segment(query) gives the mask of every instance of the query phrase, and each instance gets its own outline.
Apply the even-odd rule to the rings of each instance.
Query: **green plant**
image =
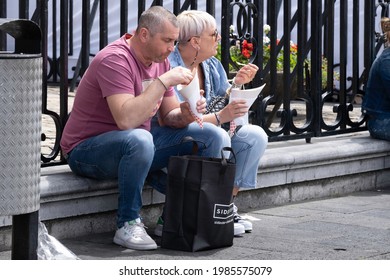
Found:
[[[269,37],[269,33],[271,29],[269,25],[264,25],[263,30],[264,30],[263,45],[263,67],[265,67],[269,61],[271,56],[271,41]],[[290,56],[290,71],[292,71],[295,67],[297,63],[298,47],[293,41],[290,41],[290,50],[289,48],[290,53],[289,58]],[[277,58],[276,65],[277,71],[283,71],[284,56],[283,47],[280,52],[277,54]],[[280,41],[278,38],[275,45],[279,45]]]
[[[232,61],[239,67],[246,65],[249,61],[253,53],[253,44],[246,39],[242,40],[237,39],[237,35],[234,34],[234,28],[235,27],[231,26],[229,31],[231,42],[233,43],[230,49],[230,56]],[[263,67],[266,66],[270,58],[270,40],[268,36],[271,29],[269,25],[264,25],[263,30],[264,30],[263,45]],[[291,69],[293,69],[297,62],[297,45],[292,42],[290,44],[290,57]],[[277,70],[282,72],[283,68],[283,50],[277,55]],[[218,48],[217,58],[220,59],[221,55],[221,45],[219,45]],[[230,65],[230,70],[234,70],[234,65]],[[279,40],[277,40],[277,44],[279,44]]]
[[[234,26],[230,26],[229,32],[232,45],[230,48],[230,57],[233,62],[238,66],[238,69],[231,62],[229,65],[229,71],[232,72],[236,71],[244,65],[248,64],[253,53],[254,47],[252,43],[245,39],[241,41],[234,33]],[[263,34],[264,32],[263,41],[263,67],[265,67],[270,60],[271,42],[269,35],[271,29],[269,25],[265,24],[263,27]],[[292,41],[290,41],[290,71],[293,71],[297,63],[298,55],[298,46]],[[327,60],[324,56],[322,59],[322,83],[324,89],[326,87],[327,73]],[[277,56],[276,67],[278,72],[282,72],[283,68],[284,56],[283,47]],[[219,44],[217,49],[217,53],[216,58],[221,60],[221,45]],[[334,79],[338,80],[339,75],[336,71],[334,74]],[[278,39],[275,44],[278,45],[280,41]],[[309,60],[305,61],[310,64]]]
[[[237,71],[236,67],[233,65],[235,64],[240,68],[248,63],[253,53],[253,44],[244,39],[242,42],[240,41],[234,33],[234,26],[230,26],[229,32],[232,45],[231,44],[230,51],[230,57],[234,64],[230,63],[229,66],[229,70],[232,71]],[[221,44],[219,44],[217,49],[217,53],[216,58],[220,60],[221,60]]]

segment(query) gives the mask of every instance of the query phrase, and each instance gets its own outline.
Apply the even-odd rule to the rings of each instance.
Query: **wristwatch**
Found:
[[[235,78],[233,78],[231,87],[227,90],[227,95],[230,95],[231,90],[234,88],[236,88],[241,89],[242,87],[242,85],[240,84],[236,84],[235,82]]]
[[[235,78],[233,78],[232,83],[231,89],[232,88],[240,88],[243,86],[240,84],[235,83]]]

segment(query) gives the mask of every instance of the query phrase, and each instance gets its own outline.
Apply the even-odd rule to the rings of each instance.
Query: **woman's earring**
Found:
[[[196,61],[199,50],[199,48],[196,48],[196,52],[193,62],[189,65],[192,66]]]

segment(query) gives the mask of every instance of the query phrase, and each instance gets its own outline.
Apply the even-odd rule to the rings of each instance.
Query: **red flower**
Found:
[[[251,54],[248,50],[244,49],[242,50],[242,54],[245,58],[249,59],[251,55]]]
[[[290,51],[294,52],[298,52],[297,51],[298,46],[296,44],[292,43],[290,46]]]
[[[244,57],[248,59],[249,59],[253,50],[253,45],[252,43],[248,43],[247,40],[243,40],[242,44],[242,48],[241,52]]]
[[[253,51],[253,45],[252,43],[248,43],[247,40],[243,40],[242,44],[242,48],[245,49],[247,49],[249,51]]]

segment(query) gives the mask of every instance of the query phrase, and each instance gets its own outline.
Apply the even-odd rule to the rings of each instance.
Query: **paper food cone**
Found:
[[[201,127],[203,127],[203,114],[199,113],[196,109],[197,105],[196,106],[197,101],[201,98],[200,94],[200,90],[198,76],[196,72],[191,82],[187,85],[177,85],[176,87],[179,93],[184,97],[185,101],[189,103],[191,111],[193,115],[195,120],[199,125]]]
[[[242,89],[233,88],[230,94],[229,102],[231,102],[236,99],[245,99],[248,107],[250,107],[254,102],[265,86],[265,83],[261,86],[256,88],[241,90]],[[234,122],[235,126],[241,125],[245,125],[249,123],[248,116],[248,111],[244,116],[234,119]]]

